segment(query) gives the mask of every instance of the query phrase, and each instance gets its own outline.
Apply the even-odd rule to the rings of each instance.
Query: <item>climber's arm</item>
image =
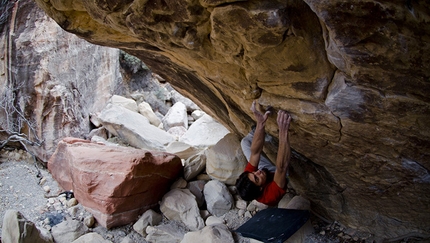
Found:
[[[277,157],[276,164],[276,169],[274,177],[274,182],[281,188],[285,188],[287,182],[286,175],[288,171],[289,164],[291,155],[291,151],[290,147],[288,130],[290,125],[291,117],[287,112],[283,111],[279,111],[278,114],[277,121],[279,128],[279,144]]]
[[[258,166],[260,160],[260,156],[263,148],[265,136],[265,125],[267,120],[270,113],[270,111],[265,112],[265,114],[263,114],[256,109],[256,102],[255,100],[252,104],[251,109],[254,114],[255,117],[257,122],[253,138],[251,145],[251,152],[250,159],[249,163],[255,167],[259,167]]]

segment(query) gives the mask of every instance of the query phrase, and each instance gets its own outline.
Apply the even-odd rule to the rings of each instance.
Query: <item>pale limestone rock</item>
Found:
[[[180,94],[175,90],[171,90],[170,93],[171,93],[171,97],[173,101],[173,103],[181,102],[182,103],[186,106],[187,111],[189,112],[200,109],[193,101],[185,97]]]
[[[172,135],[175,139],[175,140],[179,140],[181,136],[182,137],[187,131],[188,130],[184,127],[182,126],[174,126],[176,127],[172,127],[167,130],[168,133]]]
[[[100,114],[100,119],[102,122],[104,127],[111,133],[120,138],[124,141],[135,147],[150,150],[155,150],[164,151],[166,145],[175,140],[173,139],[175,138],[166,132],[151,125],[145,117],[137,113],[119,106],[109,104]]]
[[[184,178],[188,181],[192,180],[194,178],[201,173],[205,169],[206,165],[206,154],[203,152],[200,153],[192,156],[185,160],[184,165]]]
[[[194,110],[191,114],[191,116],[195,119],[193,120],[197,120],[207,113],[203,112],[205,111],[199,110]]]
[[[228,228],[228,227],[223,224],[215,224],[217,225],[212,225],[204,227],[203,229],[199,231],[191,232],[186,233],[181,243],[221,243],[234,242],[234,240],[232,234]]]
[[[90,216],[85,217],[83,221],[86,227],[87,226],[89,228],[93,228],[95,223],[95,219],[92,215],[88,215]]]
[[[126,108],[127,109],[134,112],[138,112],[138,109],[137,104],[133,99],[129,99],[122,96],[117,95],[113,95],[110,99],[108,103]]]
[[[182,136],[179,141],[183,142],[195,147],[201,146],[204,147],[215,145],[222,138],[230,132],[222,125],[208,115],[205,115],[199,119],[191,125],[188,129],[187,133]]]
[[[179,102],[177,102],[170,108],[168,112],[164,117],[162,121],[164,129],[167,131],[171,128],[177,126],[181,126],[187,129],[188,129],[188,124],[187,111],[186,107],[183,103]]]
[[[146,102],[141,102],[138,106],[138,112],[147,118],[151,124],[157,127],[160,125],[161,121],[162,120],[158,118],[153,111],[150,105]]]
[[[260,211],[264,209],[268,208],[268,206],[255,200],[252,201],[248,204],[247,209],[249,211],[254,211],[252,212],[259,211]]]
[[[160,205],[160,209],[164,216],[170,220],[173,220],[183,222],[189,229],[194,230],[198,230],[204,227],[204,222],[200,215],[199,209],[194,195],[187,189],[173,189],[166,194],[163,198]]]
[[[11,242],[12,243],[18,242],[27,243],[52,243],[54,242],[51,235],[48,231],[41,230],[36,227],[33,222],[27,220],[19,211],[13,210],[7,210],[4,215],[2,227],[2,242],[7,243]]]
[[[212,179],[216,179],[229,185],[234,185],[237,179],[243,171],[245,167],[247,162],[246,158],[243,153],[241,148],[240,141],[236,135],[230,133],[223,138],[215,145],[209,148],[205,151],[206,159],[206,172]]]
[[[93,135],[90,141],[94,143],[102,144],[104,145],[116,147],[114,146],[120,146],[119,144],[108,141],[105,138],[101,137],[100,137],[96,135],[94,137]]]
[[[184,142],[174,141],[170,143],[169,144],[166,148],[166,152],[168,152],[176,155],[182,159],[187,159],[192,156],[196,154],[197,154],[205,148],[197,147],[195,147],[188,144]]]
[[[92,140],[94,136],[97,136],[103,138],[105,140],[109,139],[108,138],[108,132],[104,127],[98,127],[98,128],[91,130],[87,137],[88,140]],[[101,126],[101,124],[99,125]]]
[[[244,210],[247,209],[248,203],[247,205],[247,201],[241,199],[237,199],[239,200],[236,200],[236,205],[235,203],[236,208]]]
[[[147,236],[146,229],[149,225],[152,226],[158,225],[162,220],[162,216],[151,209],[150,209],[145,212],[133,226],[133,229],[138,233],[144,237],[146,237]]]
[[[97,233],[91,232],[93,233],[84,234],[86,235],[81,236],[72,242],[73,243],[112,243],[112,241],[106,240],[99,234]]]
[[[222,218],[214,216],[210,216],[205,220],[205,224],[208,226],[220,224],[224,224],[225,222]]]
[[[68,243],[72,242],[77,239],[81,236],[87,233],[88,229],[81,221],[75,220],[66,220],[52,227],[51,231],[55,242],[58,243]]]
[[[183,239],[185,232],[184,232],[178,228],[173,226],[172,224],[166,224],[168,225],[148,226],[146,230],[147,235],[145,239],[147,241],[153,243],[163,243],[178,242],[178,243]]]
[[[100,113],[98,112],[94,112],[96,113],[91,113],[90,116],[90,120],[93,125],[98,128],[99,127],[102,125],[98,117]]]
[[[204,190],[204,194],[207,206],[208,211],[212,214],[219,217],[223,215],[229,211],[232,207],[234,203],[233,198],[225,184],[219,181],[215,180],[211,180],[205,184]]]

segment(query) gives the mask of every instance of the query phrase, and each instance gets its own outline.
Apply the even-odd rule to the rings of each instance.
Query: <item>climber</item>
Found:
[[[242,199],[248,201],[255,199],[260,202],[269,206],[276,206],[285,194],[288,181],[287,176],[291,152],[290,148],[288,131],[290,126],[291,116],[285,111],[279,111],[277,115],[277,122],[279,129],[279,144],[277,158],[275,167],[266,157],[262,155],[262,151],[265,139],[265,124],[271,112],[270,109],[263,114],[256,109],[256,101],[252,103],[251,109],[254,114],[257,121],[255,129],[248,134],[241,142],[242,149],[248,161],[244,171],[239,177],[236,182],[236,187]]]

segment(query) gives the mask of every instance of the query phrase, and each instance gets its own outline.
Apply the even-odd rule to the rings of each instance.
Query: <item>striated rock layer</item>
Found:
[[[297,160],[292,163],[292,184],[301,195],[311,200],[313,209],[325,217],[337,220],[346,225],[368,231],[385,238],[394,238],[409,234],[429,234],[428,221],[430,196],[430,117],[429,92],[430,4],[425,1],[387,1],[343,0],[324,1],[310,0],[266,1],[205,0],[195,1],[151,0],[147,1],[35,0],[63,29],[96,44],[120,48],[140,58],[155,72],[160,74],[179,91],[190,98],[208,113],[215,117],[237,134],[246,135],[253,122],[249,107],[255,98],[262,104],[290,111],[293,117],[291,140]],[[270,117],[267,126],[268,133],[277,137],[276,117]],[[275,147],[267,154],[273,154]]]
[[[135,221],[137,217],[150,208],[156,207],[173,182],[181,175],[183,170],[181,160],[176,155],[160,152],[152,152],[126,147],[113,147],[92,143],[86,140],[71,138],[65,138],[59,144],[57,149],[48,162],[48,168],[52,175],[64,190],[73,190],[76,198],[88,211],[92,213],[99,223],[108,228],[127,224]]]

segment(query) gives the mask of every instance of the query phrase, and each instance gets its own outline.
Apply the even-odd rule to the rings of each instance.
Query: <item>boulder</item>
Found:
[[[52,243],[54,242],[50,233],[44,230],[40,230],[36,227],[34,223],[26,219],[19,211],[13,210],[7,210],[4,215],[2,227],[2,231],[1,238],[2,242],[7,243],[13,243],[17,242],[24,243]]]
[[[204,189],[204,195],[206,202],[208,211],[212,214],[219,217],[222,216],[230,210],[234,204],[234,200],[227,187],[224,183],[216,180],[211,180],[205,184]]]
[[[113,95],[108,102],[109,103],[113,105],[115,105],[123,107],[129,110],[134,112],[138,112],[138,108],[137,104],[133,99],[129,99],[122,96],[117,95]]]
[[[173,127],[180,126],[184,127],[188,130],[188,125],[187,110],[185,105],[181,102],[177,102],[172,106],[162,120],[164,129],[167,131],[171,128]]]
[[[160,125],[161,121],[156,115],[153,111],[151,107],[148,103],[143,101],[138,105],[138,109],[139,113],[146,117],[151,124],[157,127]]]
[[[166,194],[163,198],[160,205],[160,209],[164,216],[170,220],[182,222],[191,230],[198,230],[204,227],[204,222],[202,218],[194,195],[187,189],[173,189]]]
[[[147,235],[146,230],[147,226],[154,226],[158,224],[162,221],[162,216],[151,209],[150,209],[145,212],[133,226],[133,229],[138,233],[144,237],[148,236]]]
[[[226,225],[222,224],[216,224],[214,225],[210,225],[203,228],[202,230],[193,232],[189,232],[185,234],[183,239],[180,243],[218,243],[235,242],[231,232],[230,231]]]
[[[222,138],[230,132],[222,125],[210,116],[205,114],[188,128],[188,131],[178,140],[195,147],[199,146],[204,147],[215,145]]]
[[[162,152],[153,152],[127,147],[100,145],[84,140],[72,138],[65,138],[59,143],[56,151],[48,162],[48,168],[52,175],[63,189],[73,191],[76,198],[97,220],[102,225],[108,228],[133,222],[137,217],[148,209],[154,207],[167,191],[172,183],[181,175],[183,170],[181,160],[175,155]]]
[[[217,142],[217,144],[209,148],[205,151],[206,159],[206,171],[208,175],[212,178],[220,181],[229,185],[234,185],[237,179],[243,171],[248,161],[242,151],[239,138],[235,135],[230,133],[223,138]]]
[[[196,147],[191,145],[184,142],[175,141],[171,143],[166,147],[166,152],[172,153],[176,155],[182,159],[187,159],[192,156],[197,154],[203,150],[205,148],[200,147]]]
[[[189,181],[196,177],[198,175],[202,172],[203,172],[206,167],[206,154],[203,152],[200,153],[192,156],[185,160],[184,165],[184,178]]]
[[[145,239],[147,242],[156,243],[162,243],[179,242],[183,239],[185,232],[178,227],[172,224],[165,224],[167,225],[149,226],[147,227],[146,231],[147,235]]]
[[[88,232],[88,229],[81,221],[77,220],[66,220],[52,227],[51,231],[55,242],[58,243],[68,243],[72,242]]]
[[[108,131],[134,147],[143,149],[164,151],[166,145],[175,140],[173,136],[162,130],[150,124],[146,118],[140,114],[119,106],[108,104],[101,113],[99,117],[103,125]]]

